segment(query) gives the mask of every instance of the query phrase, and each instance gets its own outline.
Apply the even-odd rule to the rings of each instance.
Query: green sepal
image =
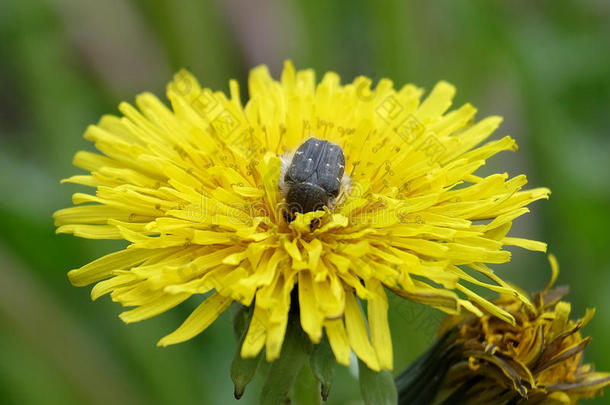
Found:
[[[295,384],[292,404],[303,405],[321,405],[321,397],[319,391],[319,383],[313,374],[309,363],[305,362],[298,376]]]
[[[231,369],[231,376],[234,386],[234,395],[236,399],[240,399],[245,391],[246,387],[251,381],[256,373],[259,364],[262,357],[262,352],[253,358],[242,358],[240,352],[247,334],[248,326],[252,316],[252,311],[245,307],[241,307],[236,313],[234,317],[234,331],[237,337],[239,335],[237,349],[232,362]]]
[[[300,321],[298,314],[291,313],[289,319],[280,357],[271,364],[262,390],[261,396],[260,405],[276,405],[284,403],[295,383],[296,379],[304,364],[311,352],[311,342],[309,338],[301,328]]]
[[[233,320],[233,328],[235,339],[239,342],[244,334],[249,323],[252,311],[251,307],[247,307],[240,304],[232,303],[237,305],[234,311]]]
[[[321,384],[321,396],[324,401],[327,400],[331,387],[334,371],[335,363],[336,361],[328,340],[325,334],[320,343],[315,345],[314,345],[312,353],[310,357],[310,364],[311,370],[314,376]]]
[[[370,369],[359,359],[359,378],[362,397],[366,405],[397,405],[398,401],[398,397],[394,380],[390,371],[384,370],[377,372]]]

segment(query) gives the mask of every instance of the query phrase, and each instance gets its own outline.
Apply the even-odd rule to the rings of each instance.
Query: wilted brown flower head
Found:
[[[534,308],[527,307],[514,297],[502,296],[493,303],[509,313],[517,320],[514,326],[490,315],[481,317],[467,316],[448,316],[440,326],[438,343],[397,379],[400,396],[399,404],[474,404],[567,405],[576,404],[580,398],[594,397],[610,384],[610,373],[595,372],[592,365],[583,363],[583,350],[591,341],[591,337],[583,337],[580,331],[594,315],[595,310],[587,310],[582,319],[574,320],[569,319],[571,304],[560,300],[569,292],[567,287],[550,288],[558,274],[555,260],[552,256],[553,277],[547,288],[533,297]],[[436,370],[425,378],[426,369]]]

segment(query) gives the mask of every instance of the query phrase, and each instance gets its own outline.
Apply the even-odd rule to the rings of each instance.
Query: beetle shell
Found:
[[[284,183],[287,188],[286,201],[292,214],[299,212],[304,213],[322,209],[324,206],[328,206],[338,196],[341,185],[341,181],[345,168],[345,160],[343,152],[340,146],[327,141],[315,138],[310,138],[301,145],[296,151],[284,177]]]

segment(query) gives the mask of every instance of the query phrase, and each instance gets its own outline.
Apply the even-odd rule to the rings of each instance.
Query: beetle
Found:
[[[287,222],[291,222],[297,212],[304,213],[321,210],[325,207],[330,207],[339,194],[345,169],[345,157],[341,147],[328,141],[312,137],[305,141],[295,152],[290,162],[286,162],[287,166],[283,180],[283,187],[286,197],[287,210],[283,213]]]

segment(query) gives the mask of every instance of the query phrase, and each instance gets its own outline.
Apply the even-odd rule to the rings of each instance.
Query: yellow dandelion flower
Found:
[[[560,299],[567,293],[567,287],[550,288],[555,280],[558,269],[555,258],[550,255],[553,271],[553,277],[547,289],[534,296],[534,309],[528,308],[519,300],[511,296],[502,296],[493,303],[508,312],[517,320],[513,326],[486,314],[481,318],[459,315],[446,317],[439,331],[440,340],[417,364],[424,364],[436,373],[434,383],[425,383],[429,378],[410,369],[396,380],[401,391],[399,404],[427,403],[432,404],[466,404],[470,405],[507,404],[536,405],[540,404],[575,405],[582,398],[592,398],[610,384],[610,373],[595,372],[592,365],[583,363],[583,350],[592,341],[590,337],[582,337],[580,331],[594,315],[595,310],[587,310],[584,317],[578,320],[570,320],[571,304]]]
[[[249,100],[243,105],[237,81],[230,81],[229,96],[200,86],[194,77],[182,70],[166,88],[171,109],[147,92],[136,97],[136,106],[120,103],[121,117],[107,115],[84,133],[101,153],[77,152],[73,164],[91,173],[71,177],[63,181],[94,187],[95,194],[75,193],[72,200],[76,206],[55,212],[57,232],[95,239],[124,239],[130,246],[68,273],[75,287],[93,284],[92,299],[110,293],[113,300],[131,308],[119,317],[128,323],[147,319],[175,307],[195,294],[204,300],[177,330],[158,341],[161,347],[185,341],[204,331],[233,301],[255,307],[241,354],[253,358],[264,349],[269,362],[279,357],[291,306],[300,311],[300,324],[313,343],[318,343],[325,332],[338,363],[348,364],[350,349],[373,370],[392,369],[392,347],[387,317],[387,290],[453,314],[465,309],[481,316],[484,310],[514,324],[514,316],[473,292],[468,286],[474,284],[529,300],[494,274],[485,264],[510,261],[506,244],[544,252],[544,243],[506,236],[514,219],[528,212],[527,205],[550,194],[546,188],[523,190],[525,175],[510,178],[506,173],[483,176],[475,174],[488,158],[502,151],[518,148],[511,137],[485,142],[502,120],[495,115],[474,123],[475,108],[469,104],[449,111],[455,91],[450,83],[439,82],[424,100],[422,89],[410,84],[397,89],[385,78],[372,89],[370,80],[362,76],[343,86],[337,73],[328,72],[318,84],[312,70],[297,71],[287,62],[279,82],[272,79],[265,65],[253,69],[249,78]],[[315,163],[294,163],[301,146],[312,137],[324,147],[306,151]],[[292,168],[302,174],[313,168],[317,178],[301,189],[286,172]],[[322,210],[287,208],[287,197],[305,205],[312,197]],[[359,302],[368,302],[365,315]]]

